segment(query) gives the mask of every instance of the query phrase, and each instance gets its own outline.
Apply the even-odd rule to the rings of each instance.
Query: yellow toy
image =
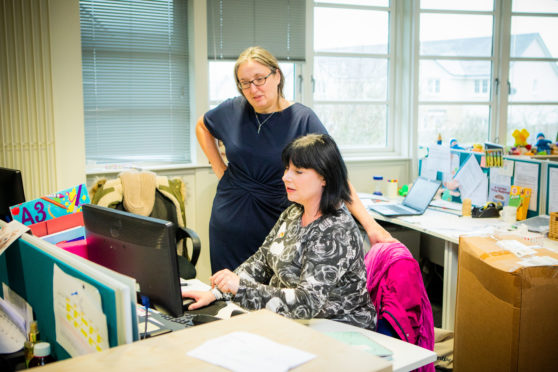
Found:
[[[476,152],[483,152],[483,145],[481,144],[473,144],[471,151]]]
[[[512,134],[515,140],[515,142],[514,146],[517,147],[525,147],[527,144],[527,137],[528,139],[530,133],[525,129],[520,130],[516,129]]]

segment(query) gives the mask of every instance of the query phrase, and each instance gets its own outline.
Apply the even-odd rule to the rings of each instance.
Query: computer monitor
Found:
[[[180,281],[178,271],[176,245],[176,237],[177,229],[174,223],[154,218],[141,216],[127,212],[85,203],[83,207],[83,215],[86,235],[88,255],[89,260],[136,279],[139,286],[139,294],[147,296],[154,307],[175,317],[181,316],[183,312]]]
[[[9,207],[25,202],[25,198],[22,177],[20,170],[5,168],[0,167],[0,219],[1,219],[9,223],[12,219],[9,209]]]

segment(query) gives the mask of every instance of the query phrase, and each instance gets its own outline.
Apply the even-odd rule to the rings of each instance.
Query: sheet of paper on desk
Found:
[[[186,280],[181,278],[181,283],[182,289],[186,290],[207,291],[211,289],[209,285],[204,283],[198,279],[190,279]]]
[[[246,332],[233,332],[226,335],[209,340],[198,347],[188,352],[187,355],[203,360],[209,363],[217,365],[234,371],[259,372],[263,371],[270,372],[288,371],[290,369],[307,362],[316,357],[314,354],[306,352],[284,345],[272,341],[264,337]]]
[[[358,332],[352,332],[325,332],[323,333],[338,340],[344,343],[383,358],[387,360],[392,360],[393,352],[382,345],[379,344],[373,340]]]
[[[370,193],[357,193],[358,197],[364,202],[365,200],[380,201],[389,201],[389,199],[381,195],[378,195]]]
[[[461,203],[451,202],[446,200],[440,199],[434,199],[430,204],[430,206],[446,209],[453,210],[461,212],[462,210],[462,205]]]

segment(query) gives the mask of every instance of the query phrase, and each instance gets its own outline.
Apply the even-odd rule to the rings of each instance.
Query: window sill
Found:
[[[113,174],[118,174],[125,171],[132,170],[143,171],[164,172],[171,171],[190,170],[211,168],[209,164],[178,163],[164,163],[146,162],[144,163],[138,162],[136,163],[121,163],[99,164],[90,164],[86,165],[86,175],[91,176]]]

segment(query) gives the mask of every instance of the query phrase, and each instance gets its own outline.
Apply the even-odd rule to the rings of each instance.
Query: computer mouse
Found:
[[[192,298],[186,297],[185,296],[182,300],[182,306],[183,310],[188,310],[189,305],[190,305],[196,302],[196,300]]]
[[[194,324],[194,325],[198,325],[207,323],[219,320],[223,320],[221,318],[214,316],[206,314],[193,314],[193,316],[192,320]]]

